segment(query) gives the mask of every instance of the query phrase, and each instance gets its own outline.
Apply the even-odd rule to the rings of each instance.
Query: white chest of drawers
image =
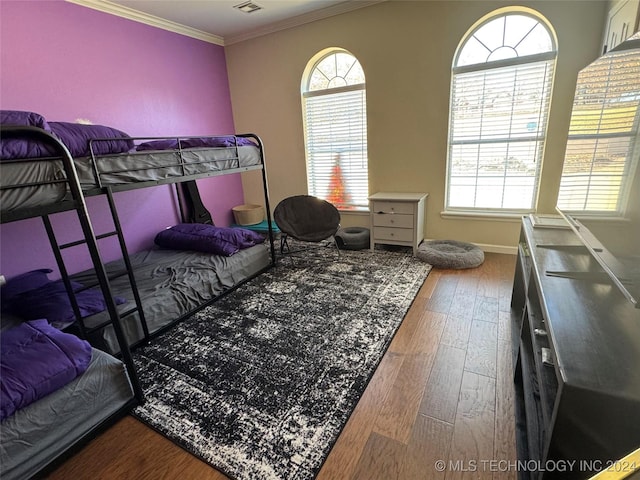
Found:
[[[400,245],[411,246],[415,256],[418,246],[424,238],[424,211],[427,193],[399,193],[379,192],[368,197],[370,206],[371,250],[373,250],[376,243],[381,244]]]

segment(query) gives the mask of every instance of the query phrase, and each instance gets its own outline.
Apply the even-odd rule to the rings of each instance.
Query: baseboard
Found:
[[[477,244],[484,252],[493,253],[508,254],[513,255],[517,255],[518,250],[517,246],[494,245],[486,244]]]

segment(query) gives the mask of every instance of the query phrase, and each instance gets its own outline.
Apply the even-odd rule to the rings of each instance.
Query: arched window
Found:
[[[309,194],[328,200],[340,209],[355,209],[368,206],[368,170],[367,147],[366,93],[364,72],[358,60],[350,53],[341,49],[328,49],[315,56],[308,64],[302,83],[302,95],[304,122],[308,188]]]
[[[459,46],[453,64],[448,149],[446,211],[523,212],[534,210],[536,200],[547,126],[553,75],[557,50],[553,33],[545,23],[531,12],[503,10],[483,20],[470,30]]]

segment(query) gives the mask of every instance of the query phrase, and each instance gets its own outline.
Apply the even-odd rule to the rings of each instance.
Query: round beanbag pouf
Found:
[[[370,246],[370,233],[368,228],[362,227],[347,227],[345,228],[340,228],[335,235],[335,239],[337,244],[340,249],[355,250],[359,250],[367,248]]]
[[[484,252],[478,247],[470,243],[463,242],[452,240],[433,240],[424,242],[418,247],[416,255],[419,259],[424,261],[437,268],[450,269],[458,269],[473,268],[482,264],[484,260]]]

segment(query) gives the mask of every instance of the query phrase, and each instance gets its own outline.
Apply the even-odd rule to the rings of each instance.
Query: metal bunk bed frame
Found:
[[[238,164],[232,168],[193,174],[185,174],[187,164],[184,160],[181,141],[202,138],[194,136],[168,137],[131,137],[133,141],[147,141],[173,139],[177,141],[178,162],[174,164],[163,165],[164,168],[179,167],[182,174],[178,176],[155,180],[138,181],[119,184],[105,184],[102,180],[103,173],[99,169],[94,147],[96,143],[114,141],[110,138],[90,140],[91,164],[94,176],[98,184],[98,188],[85,191],[85,195],[93,196],[106,193],[114,222],[120,232],[120,225],[113,197],[113,193],[168,184],[175,184],[182,221],[186,223],[195,221],[188,218],[195,218],[197,223],[213,223],[209,213],[201,203],[195,180],[205,178],[257,170],[261,171],[268,230],[268,236],[271,261],[267,269],[276,265],[275,234],[273,230],[268,191],[266,168],[264,162],[264,146],[259,136],[251,133],[233,135],[236,147],[225,147],[235,149],[235,156],[230,158]],[[138,311],[144,334],[144,339],[131,344],[132,349],[144,344],[152,338],[162,334],[184,319],[228,294],[250,279],[262,273],[264,269],[235,285],[183,315],[166,324],[153,333],[149,333],[135,279],[128,255],[122,256],[127,266],[126,271],[129,275],[137,308],[133,308],[121,314],[121,319]],[[238,150],[237,137],[252,139],[256,143],[259,150],[260,165],[240,166]],[[196,212],[188,212],[181,201],[186,195],[190,201]],[[87,330],[87,334],[102,329],[104,323]],[[190,166],[209,163],[207,160],[199,162],[189,162]],[[121,235],[121,249],[126,253],[126,246]],[[156,166],[143,168],[136,167],[135,170],[153,170]],[[183,192],[179,191],[181,185],[188,187]],[[214,136],[210,138],[223,137],[227,138],[231,135]],[[109,175],[120,171],[110,170]],[[125,273],[120,271],[116,276]]]
[[[71,155],[65,145],[49,133],[39,128],[27,126],[20,127],[0,126],[0,135],[5,139],[21,137],[43,142],[55,149],[62,161],[66,178],[46,183],[65,183],[72,198],[64,201],[20,211],[2,213],[1,224],[40,216],[45,226],[62,279],[69,296],[71,305],[77,318],[81,318],[79,307],[65,264],[61,251],[75,245],[86,244],[94,267],[114,331],[121,349],[121,356],[127,370],[134,391],[136,402],[143,403],[144,397],[138,379],[132,357],[125,338],[107,274],[102,261],[97,240],[108,236],[119,235],[122,239],[121,230],[117,224],[116,231],[96,236],[90,220],[84,197]],[[51,214],[75,209],[84,236],[82,240],[62,245],[58,244],[49,218]],[[38,184],[28,183],[17,185],[1,185],[0,189],[35,187]],[[86,337],[82,322],[78,322],[82,334]]]
[[[0,185],[0,190],[31,187],[52,184],[66,184],[67,193],[63,199],[39,206],[5,212],[0,215],[0,223],[8,223],[30,218],[41,217],[76,318],[80,335],[87,339],[89,333],[111,323],[120,349],[119,355],[125,365],[133,391],[134,397],[116,412],[83,434],[74,445],[41,469],[37,477],[52,471],[98,434],[121,418],[137,405],[144,402],[144,394],[140,385],[131,353],[132,348],[150,338],[142,306],[113,196],[114,192],[175,183],[177,191],[180,183],[191,182],[197,193],[196,179],[213,176],[261,169],[268,228],[271,263],[267,268],[274,266],[276,261],[272,223],[269,203],[263,144],[259,137],[253,134],[237,135],[252,138],[257,142],[260,154],[260,165],[230,169],[223,171],[118,185],[102,185],[92,146],[94,139],[90,143],[94,173],[100,187],[83,191],[72,156],[64,144],[51,134],[37,127],[0,125],[0,136],[4,139],[27,138],[42,142],[53,148],[62,162],[66,178],[62,179],[12,185]],[[62,253],[64,249],[86,243],[99,285],[86,285],[82,290],[99,286],[104,297],[109,319],[101,325],[89,329],[85,327]],[[59,245],[49,217],[53,213],[76,210],[84,239]],[[95,235],[84,197],[106,194],[114,225],[114,231]],[[117,235],[127,272],[119,272],[109,278],[101,257],[98,240]],[[128,275],[136,306],[119,314],[109,280],[125,273]],[[145,338],[130,348],[121,323],[121,319],[138,311]],[[184,317],[180,317],[153,334],[158,336]],[[236,286],[201,306],[207,305],[236,288]],[[180,152],[180,164],[185,165]],[[186,216],[181,204],[181,216]],[[50,157],[40,161],[51,161]],[[36,162],[40,159],[29,159]]]
[[[263,143],[256,134],[241,134],[232,136],[253,139],[257,144],[260,157],[260,165],[243,166],[237,165],[233,168],[187,175],[180,141],[199,137],[175,137],[178,145],[178,162],[174,165],[163,165],[163,167],[179,167],[183,175],[163,179],[139,181],[119,184],[105,184],[102,180],[103,173],[98,168],[97,156],[94,152],[94,145],[99,142],[110,141],[114,139],[93,139],[89,141],[92,168],[97,187],[82,191],[72,157],[66,147],[54,137],[43,130],[33,127],[2,127],[3,137],[28,134],[36,139],[54,141],[56,149],[63,161],[67,179],[43,182],[42,184],[68,182],[71,197],[45,206],[2,213],[2,223],[33,217],[41,216],[76,318],[78,331],[85,338],[113,322],[117,340],[122,350],[123,358],[131,368],[130,375],[137,379],[129,350],[147,342],[153,336],[157,336],[200,308],[207,306],[245,282],[251,277],[164,326],[150,335],[118,215],[113,195],[116,192],[176,183],[176,191],[180,184],[188,184],[197,193],[196,179],[255,170],[261,170],[268,229],[271,262],[267,268],[274,266],[276,262],[275,241],[269,202]],[[62,250],[79,245],[87,242],[98,279],[98,285],[86,285],[85,290],[99,285],[107,299],[109,320],[90,329],[84,325],[63,259]],[[63,244],[58,244],[48,214],[77,209],[86,239]],[[96,236],[92,229],[84,197],[106,195],[115,230]],[[116,235],[118,239],[126,269],[107,277],[96,240]],[[127,274],[136,306],[121,313],[118,313],[108,280]],[[119,320],[138,312],[144,338],[128,346]],[[18,185],[0,186],[0,189],[16,188],[41,185],[31,183]],[[143,137],[130,140],[165,140],[167,137]],[[140,387],[136,387],[136,397],[143,402],[143,396]],[[181,202],[179,202],[183,221],[187,221]],[[236,140],[235,161],[239,159]],[[152,169],[156,167],[140,168],[135,170]],[[208,162],[190,162],[191,165]]]

